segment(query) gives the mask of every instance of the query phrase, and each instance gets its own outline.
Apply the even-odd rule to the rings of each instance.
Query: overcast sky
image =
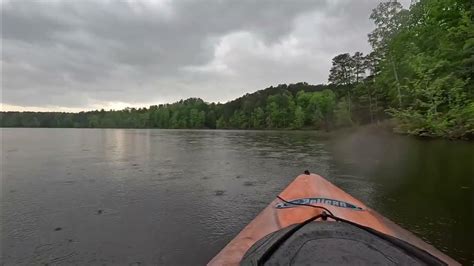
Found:
[[[171,0],[148,1],[114,0],[2,0],[2,110],[49,110],[74,111],[101,108],[122,108],[126,106],[147,106],[160,103],[173,102],[183,98],[198,97],[210,102],[217,101],[224,102],[272,85],[305,81],[313,84],[326,83],[332,57],[342,52],[369,51],[366,34],[374,28],[368,14],[380,1],[372,0],[304,0],[298,1],[276,0],[272,1],[258,0],[249,1]]]

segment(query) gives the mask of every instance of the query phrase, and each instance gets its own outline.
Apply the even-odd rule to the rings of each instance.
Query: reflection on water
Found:
[[[322,135],[314,132],[276,131],[207,131],[175,130],[67,129],[2,129],[2,248],[1,261],[7,264],[39,264],[43,263],[104,264],[132,263],[155,264],[204,264],[231,239],[298,174],[307,169],[322,175],[356,197],[460,261],[473,263],[473,228],[473,143],[440,141],[424,141],[364,129],[356,132],[333,135]]]

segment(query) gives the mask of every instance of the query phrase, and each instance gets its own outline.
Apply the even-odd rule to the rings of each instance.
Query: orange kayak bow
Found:
[[[345,264],[377,264],[460,265],[456,261],[381,215],[366,206],[361,202],[320,176],[307,172],[299,176],[273,201],[231,241],[210,261],[208,265],[252,265]]]

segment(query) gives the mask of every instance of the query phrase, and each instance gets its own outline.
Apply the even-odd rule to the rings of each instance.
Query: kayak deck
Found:
[[[364,204],[328,181],[319,175],[313,174],[306,174],[298,176],[279,196],[282,199],[290,202],[286,203],[278,198],[274,200],[208,263],[211,265],[238,265],[248,250],[259,240],[270,234],[292,225],[300,223],[315,216],[322,214],[325,210],[303,206],[297,206],[303,204],[318,205],[327,209],[326,213],[330,212],[335,216],[372,229],[386,235],[399,239],[427,252],[442,261],[450,265],[457,265],[458,263],[432,246],[426,243],[411,233],[369,208]],[[327,219],[330,223],[335,220]]]
[[[246,253],[240,265],[445,265],[442,261],[428,253],[398,239],[379,233],[368,228],[361,227],[345,222],[331,222],[314,220],[303,225],[296,224],[270,234],[255,243]]]

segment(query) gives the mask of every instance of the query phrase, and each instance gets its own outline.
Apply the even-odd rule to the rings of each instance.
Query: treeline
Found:
[[[474,134],[474,103],[473,98],[474,80],[474,40],[473,5],[471,0],[421,0],[413,3],[409,10],[403,9],[400,3],[393,1],[381,3],[374,9],[370,17],[377,27],[368,35],[373,51],[365,56],[358,52],[353,55],[343,54],[336,56],[333,60],[333,66],[330,71],[329,81],[334,84],[343,84],[348,86],[345,98],[359,106],[367,106],[371,116],[382,109],[396,121],[396,131],[415,135],[454,138],[472,138]]]
[[[367,55],[357,52],[353,54],[343,53],[333,58],[329,76],[329,85],[312,85],[301,83],[271,87],[224,104],[208,103],[196,98],[146,108],[74,113],[6,112],[0,113],[1,127],[68,127],[139,128],[209,128],[260,129],[295,129],[308,128],[329,130],[333,128],[375,122],[383,119],[394,118],[397,131],[415,135],[454,138],[474,138],[474,80],[474,30],[471,0],[421,0],[413,3],[409,9],[403,9],[400,3],[393,1],[381,3],[375,8],[370,17],[377,27],[367,35],[373,50]]]
[[[207,103],[197,98],[192,98],[174,103],[157,105],[146,108],[127,108],[123,110],[97,111],[74,113],[44,112],[1,112],[1,127],[59,127],[122,128],[174,128],[245,129],[297,129],[308,128],[329,130],[336,127],[350,125],[354,123],[350,115],[348,102],[341,98],[347,88],[346,86],[327,85],[310,85],[306,83],[298,83],[287,85],[283,84],[278,86],[265,89],[252,94],[248,94],[233,101],[223,104]],[[368,122],[368,117],[360,116],[356,122],[361,123]],[[384,113],[379,113],[380,119]]]

